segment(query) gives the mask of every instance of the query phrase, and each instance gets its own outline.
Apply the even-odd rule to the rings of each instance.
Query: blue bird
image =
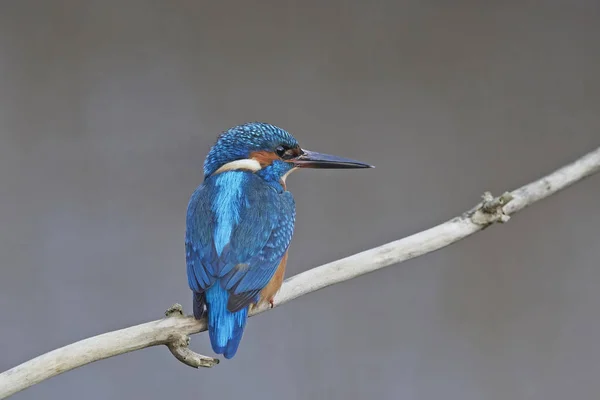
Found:
[[[286,188],[286,177],[297,168],[368,168],[372,166],[354,160],[303,150],[295,138],[286,131],[270,124],[254,122],[236,126],[222,133],[204,161],[204,182],[192,193],[187,210],[185,244],[188,282],[193,294],[193,310],[196,320],[207,315],[209,336],[213,350],[229,359],[235,355],[242,337],[250,306],[268,301],[273,307],[273,298],[282,285],[287,258],[287,252],[293,233],[295,221],[295,204],[291,193]]]

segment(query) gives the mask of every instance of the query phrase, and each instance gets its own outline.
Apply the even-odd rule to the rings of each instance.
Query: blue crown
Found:
[[[298,146],[298,142],[291,134],[284,130],[271,124],[259,122],[252,122],[236,126],[222,133],[215,144],[211,149],[204,163],[204,172],[205,178],[213,173],[222,166],[228,163],[236,160],[248,158],[252,152],[259,151],[274,151],[278,146],[282,145],[293,148]]]

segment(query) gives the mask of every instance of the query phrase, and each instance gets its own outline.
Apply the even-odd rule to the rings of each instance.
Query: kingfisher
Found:
[[[301,149],[293,135],[278,127],[267,123],[253,122],[236,126],[220,134],[204,161],[204,180],[191,195],[187,208],[185,242],[188,283],[193,293],[193,312],[196,319],[207,317],[209,337],[214,352],[230,359],[236,354],[247,320],[250,307],[262,304],[273,306],[273,298],[282,285],[287,261],[287,252],[293,233],[296,215],[294,199],[286,187],[286,179],[291,172],[301,168],[371,168],[372,166],[355,160]]]

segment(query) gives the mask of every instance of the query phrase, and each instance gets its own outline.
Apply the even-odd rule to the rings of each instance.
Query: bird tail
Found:
[[[242,337],[247,320],[248,314],[248,306],[232,314],[227,308],[229,294],[218,281],[205,291],[205,296],[208,312],[208,328],[211,344],[214,352],[218,354],[223,354],[225,358],[230,359],[235,355]]]

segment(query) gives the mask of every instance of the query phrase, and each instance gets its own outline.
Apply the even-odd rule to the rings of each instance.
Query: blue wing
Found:
[[[236,312],[254,301],[259,293],[271,279],[291,241],[295,220],[295,207],[293,198],[289,192],[276,189],[251,172],[237,171],[229,171],[209,178],[195,191],[190,200],[188,207],[186,237],[186,255],[189,287],[195,292],[201,294],[217,283],[229,294],[227,309],[231,312]]]

